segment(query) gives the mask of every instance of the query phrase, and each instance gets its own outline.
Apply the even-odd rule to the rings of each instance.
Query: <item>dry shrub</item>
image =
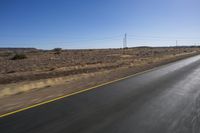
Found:
[[[12,60],[17,60],[26,59],[28,57],[23,53],[19,54],[15,54],[11,59]]]

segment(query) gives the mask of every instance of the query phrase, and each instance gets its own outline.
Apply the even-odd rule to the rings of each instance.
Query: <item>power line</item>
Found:
[[[73,41],[68,41],[54,42],[57,43],[72,43],[81,42],[85,42],[98,41],[111,40],[113,40],[120,39],[121,35],[119,35],[115,36],[105,37],[93,39],[85,39]]]
[[[39,43],[38,42],[34,43],[7,43],[7,45],[27,45],[42,44],[62,44],[60,43],[65,44],[63,43],[68,44],[69,44],[81,42],[88,42],[97,41],[112,40],[119,40],[122,35],[115,35],[117,36],[104,37],[100,38],[86,39],[71,41],[63,41],[53,42]],[[4,44],[0,44],[1,45],[6,45],[5,42]]]
[[[42,42],[38,43],[37,41],[32,41],[32,43],[14,43],[0,44],[1,45],[38,45],[42,44],[47,45],[56,45],[69,46],[77,43],[77,46],[80,43],[91,42],[104,41],[109,42],[109,40],[112,41],[111,43],[113,43],[113,41],[116,41],[120,43],[118,44],[121,45],[121,41],[120,41],[122,37],[123,36],[123,48],[126,48],[128,44],[127,45],[127,40],[130,39],[130,41],[129,42],[133,43],[131,44],[140,43],[147,43],[147,45],[149,45],[153,42],[161,41],[163,43],[167,43],[163,41],[168,41],[172,44],[174,45],[175,40],[176,42],[176,47],[181,41],[181,44],[187,43],[188,44],[192,42],[193,44],[199,40],[200,40],[200,39],[196,40],[194,39],[189,40],[188,38],[184,38],[184,36],[181,40],[180,37],[174,38],[176,37],[172,38],[159,36],[146,36],[132,35],[128,35],[128,37],[126,33],[123,35],[119,35],[105,37],[99,38],[91,38],[78,40],[70,41],[47,42]],[[200,43],[196,43],[197,45]],[[119,47],[121,46],[117,46]],[[133,39],[135,40],[132,40]]]
[[[197,37],[185,37],[181,36],[183,37],[180,36],[176,36],[178,37],[173,36],[169,37],[170,36],[166,37],[168,36],[163,37],[165,36],[155,36],[141,35],[135,35],[131,34],[133,35],[129,34],[129,37],[140,38],[146,38],[159,39],[172,39],[170,40],[174,39],[187,40],[199,40],[199,38]]]

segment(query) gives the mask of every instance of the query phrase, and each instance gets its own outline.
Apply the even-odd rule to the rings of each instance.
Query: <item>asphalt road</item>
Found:
[[[197,56],[166,65],[160,67],[155,70],[117,82],[66,98],[34,108],[8,116],[0,118],[0,133],[200,133],[200,56]]]

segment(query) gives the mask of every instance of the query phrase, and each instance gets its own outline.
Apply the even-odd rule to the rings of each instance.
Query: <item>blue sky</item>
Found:
[[[0,0],[0,47],[32,47],[50,49],[55,47],[70,48],[97,48],[122,47],[122,40],[124,32],[128,34],[128,47],[145,45],[152,46],[164,46],[175,45],[175,41],[178,40],[178,45],[190,45],[195,43],[200,44],[200,19],[199,15],[200,11],[200,0]]]

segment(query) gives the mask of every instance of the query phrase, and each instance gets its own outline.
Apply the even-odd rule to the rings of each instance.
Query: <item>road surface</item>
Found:
[[[145,73],[117,82],[66,98],[11,115],[6,117],[0,118],[0,133],[200,133],[200,56],[196,56],[159,67],[152,71]]]

